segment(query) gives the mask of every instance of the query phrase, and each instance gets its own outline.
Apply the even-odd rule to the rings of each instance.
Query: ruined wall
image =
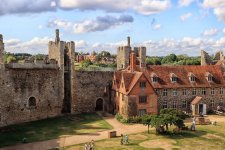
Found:
[[[74,87],[72,92],[73,96],[72,102],[71,107],[72,105],[72,113],[88,112],[92,112],[95,111],[96,101],[98,98],[102,98],[104,101],[104,109],[106,112],[109,108],[110,102],[110,93],[108,88],[105,88],[113,78],[113,72],[90,71],[75,71],[74,74],[73,79],[73,83]]]
[[[59,115],[61,114],[62,105],[63,97],[58,94],[63,90],[60,83],[59,69],[7,69],[7,67],[5,71],[1,70],[0,71],[0,126],[4,126],[6,125],[29,121],[42,119]],[[29,98],[34,97],[36,100],[36,106],[29,106]]]

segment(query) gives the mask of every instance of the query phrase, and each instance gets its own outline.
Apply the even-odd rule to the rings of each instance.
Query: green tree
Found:
[[[151,124],[151,116],[146,114],[147,115],[143,115],[142,117],[142,121],[141,121],[144,126],[145,124],[148,128],[148,134],[149,132],[149,128]]]
[[[16,60],[16,59],[13,55],[9,55],[7,58],[7,62],[6,60],[7,63],[11,63],[11,62]]]
[[[87,59],[81,62],[81,66],[86,68],[90,65],[92,65],[92,61],[91,63],[90,59]]]

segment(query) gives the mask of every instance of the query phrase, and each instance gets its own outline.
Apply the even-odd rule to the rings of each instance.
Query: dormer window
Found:
[[[158,82],[158,76],[154,73],[152,73],[151,76],[152,82],[154,83]]]
[[[177,82],[177,78],[178,79],[176,75],[173,73],[171,73],[170,76],[171,82]]]
[[[191,82],[195,82],[196,80],[196,78],[194,74],[190,72],[189,72],[188,76],[189,78],[190,83]]]
[[[205,75],[208,82],[212,82],[213,80],[213,75],[208,72],[207,71],[206,75]]]

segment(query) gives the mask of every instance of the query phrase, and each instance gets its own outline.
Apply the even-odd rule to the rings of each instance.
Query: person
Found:
[[[90,146],[90,150],[94,150],[94,140],[92,140]]]
[[[201,111],[200,113],[200,117],[204,117],[203,113]]]
[[[88,150],[87,144],[84,145],[84,150]]]
[[[194,131],[195,131],[196,119],[196,117],[194,117],[193,120],[191,127],[191,130]]]
[[[129,143],[128,140],[128,135],[125,135],[125,143],[128,144]]]
[[[121,145],[123,145],[123,134],[121,134]]]

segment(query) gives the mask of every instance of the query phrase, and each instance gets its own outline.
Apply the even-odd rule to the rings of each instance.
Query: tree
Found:
[[[6,63],[11,63],[11,62],[16,60],[16,58],[12,55],[10,55],[8,56],[6,61],[8,62]]]
[[[147,126],[148,128],[148,134],[149,132],[149,128],[151,124],[151,116],[146,114],[147,115],[143,115],[142,118],[142,124]]]
[[[87,59],[81,62],[81,66],[86,68],[90,65],[92,65],[92,61],[91,63],[90,59]]]

